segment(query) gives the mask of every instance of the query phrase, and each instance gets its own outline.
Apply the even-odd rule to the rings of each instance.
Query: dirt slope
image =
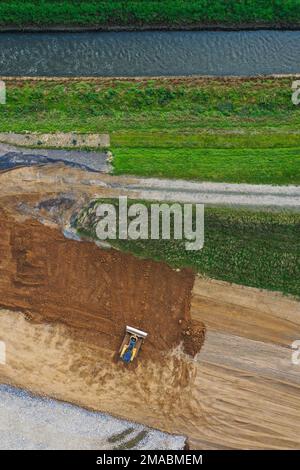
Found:
[[[117,351],[127,324],[147,331],[149,335],[142,354],[151,355],[158,351],[167,351],[178,345],[183,338],[183,333],[190,318],[189,312],[191,291],[193,285],[194,277],[190,271],[184,270],[176,272],[164,264],[148,260],[139,260],[131,255],[112,250],[102,250],[93,243],[68,240],[57,229],[48,227],[35,220],[17,221],[0,209],[0,221],[2,229],[2,237],[0,241],[0,307],[26,312],[31,320],[41,322],[57,322],[65,324],[73,328],[77,335],[84,337],[88,335],[90,341],[97,343],[111,351]]]

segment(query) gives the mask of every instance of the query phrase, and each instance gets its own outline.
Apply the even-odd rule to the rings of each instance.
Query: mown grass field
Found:
[[[130,26],[163,25],[172,27],[205,24],[228,24],[233,25],[262,23],[267,24],[281,24],[288,25],[300,22],[300,5],[298,0],[238,0],[149,0],[16,0],[2,0],[0,4],[0,25],[86,25],[111,26],[109,25]]]
[[[299,184],[300,178],[299,164],[300,146],[300,107],[291,103],[291,79],[284,78],[264,79],[179,79],[111,80],[107,79],[57,82],[33,81],[7,83],[7,104],[0,107],[0,130],[21,132],[28,131],[46,132],[65,131],[92,132],[110,132],[112,151],[115,156],[114,167],[116,174],[127,173],[151,176],[234,182],[289,184]]]
[[[174,148],[150,148],[116,149],[114,153],[115,174],[131,174],[194,180],[222,182],[232,182],[260,184],[300,184],[300,149],[269,149],[216,149],[210,148],[206,149]]]
[[[199,273],[209,277],[244,285],[272,290],[300,296],[300,244],[299,240],[300,220],[300,214],[288,212],[268,212],[223,208],[205,208],[205,239],[204,248],[200,251],[186,251],[183,240],[114,240],[110,241],[112,245],[122,250],[131,252],[140,257],[164,261],[176,268],[188,267]],[[94,208],[94,202],[90,207],[83,210],[75,223],[78,232],[85,236],[96,238],[95,228],[97,220],[94,209],[90,210],[87,218],[87,209]],[[118,201],[111,200],[106,202],[111,202],[118,206]],[[137,201],[129,201],[129,206]],[[150,202],[145,204],[150,208]]]

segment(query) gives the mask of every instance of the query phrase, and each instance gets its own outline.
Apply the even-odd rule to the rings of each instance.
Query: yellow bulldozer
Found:
[[[126,325],[126,330],[124,338],[119,351],[121,360],[128,364],[134,360],[138,353],[141,347],[144,340],[148,334],[145,332],[135,328]]]

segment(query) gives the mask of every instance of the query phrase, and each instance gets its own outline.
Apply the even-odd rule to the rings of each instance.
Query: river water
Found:
[[[300,73],[300,31],[279,31],[263,30],[261,31],[219,32],[205,31],[183,31],[105,32],[59,33],[0,33],[0,75],[23,76],[131,76],[214,75],[218,76],[231,75],[247,75]]]

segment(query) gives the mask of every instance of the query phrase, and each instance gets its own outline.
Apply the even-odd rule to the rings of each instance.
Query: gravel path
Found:
[[[287,208],[300,209],[300,186],[281,186],[240,184],[218,183],[205,182],[201,183],[181,180],[171,180],[163,179],[145,178],[143,179],[136,179],[136,182],[122,184],[121,178],[119,181],[120,186],[130,190],[138,191],[140,199],[147,199],[210,204],[215,205],[241,205],[257,207],[264,206],[268,206],[282,208]]]
[[[54,450],[84,449],[91,450],[128,449],[182,449],[185,444],[185,437],[167,434],[150,428],[127,421],[117,419],[106,414],[91,411],[51,399],[34,397],[26,392],[4,385],[0,385],[0,450],[26,450],[31,449]]]

